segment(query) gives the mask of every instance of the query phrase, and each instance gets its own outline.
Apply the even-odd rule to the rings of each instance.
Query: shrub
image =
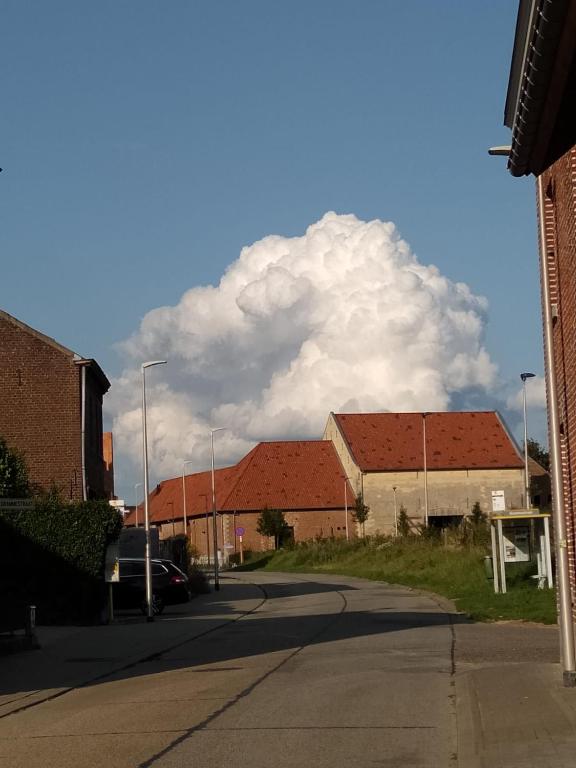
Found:
[[[473,506],[471,512],[470,517],[463,522],[462,529],[462,536],[461,543],[466,545],[479,546],[484,546],[488,544],[490,537],[488,524],[486,516],[482,510],[480,504],[477,500]]]
[[[285,518],[284,513],[280,510],[264,508],[261,512],[257,522],[257,532],[261,535],[274,538],[274,547],[277,549],[282,536],[289,528]]]
[[[355,504],[353,513],[353,517],[356,522],[361,525],[362,529],[362,535],[365,536],[365,523],[369,516],[370,508],[364,503],[363,494],[361,493],[356,497]]]
[[[401,504],[398,517],[398,532],[400,536],[404,537],[408,536],[411,532],[411,527],[410,523],[405,506]]]
[[[6,594],[17,593],[22,601],[37,606],[38,623],[94,623],[99,621],[105,608],[107,593],[104,577],[105,557],[107,546],[118,538],[122,524],[121,515],[105,501],[92,501],[66,505],[52,496],[37,503],[31,510],[11,511],[0,511],[0,534],[3,545],[3,555],[0,561],[0,581]]]
[[[30,494],[30,485],[28,477],[28,471],[23,456],[18,452],[9,448],[4,439],[0,438],[0,498],[27,498]]]

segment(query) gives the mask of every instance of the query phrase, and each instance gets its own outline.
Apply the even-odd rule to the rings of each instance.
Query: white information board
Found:
[[[530,529],[529,525],[522,525],[516,524],[514,525],[504,524],[502,534],[503,538],[504,558],[504,562],[529,562],[531,558],[530,555]]]
[[[506,510],[505,495],[503,490],[498,490],[496,491],[492,491],[492,511],[495,513],[501,512],[505,512]]]

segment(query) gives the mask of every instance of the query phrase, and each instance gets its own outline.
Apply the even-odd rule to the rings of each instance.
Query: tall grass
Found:
[[[453,600],[458,608],[476,620],[517,620],[556,623],[556,608],[554,590],[539,590],[530,576],[533,568],[529,566],[507,566],[508,593],[504,595],[494,593],[492,580],[487,577],[484,562],[487,551],[484,545],[472,543],[465,544],[423,536],[409,536],[396,539],[373,537],[347,542],[341,539],[306,542],[252,561],[248,568],[260,567],[273,571],[323,572],[361,577],[431,591]]]

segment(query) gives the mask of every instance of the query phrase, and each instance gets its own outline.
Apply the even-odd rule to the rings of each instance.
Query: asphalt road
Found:
[[[454,623],[449,613],[436,599],[405,589],[343,577],[250,573],[224,581],[222,591],[203,604],[194,602],[162,619],[162,647],[146,659],[82,687],[57,688],[58,666],[45,672],[58,696],[0,719],[0,766],[10,768],[129,768],[223,767],[247,765],[251,768],[367,768],[374,766],[445,768],[456,765],[456,724],[454,670]],[[130,654],[127,645],[150,627],[127,619],[116,635],[102,634],[102,638],[114,637],[123,646],[106,652],[117,660]],[[59,661],[70,670],[72,658]]]

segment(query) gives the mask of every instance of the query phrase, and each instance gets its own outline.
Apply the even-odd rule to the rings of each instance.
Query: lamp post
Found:
[[[347,475],[344,479],[344,492],[345,514],[345,533],[347,542],[349,539],[349,529],[348,514],[347,491],[347,484],[350,479]]]
[[[187,541],[187,512],[186,497],[185,474],[185,469],[187,465],[194,462],[194,460],[184,460],[182,468],[182,483],[183,505],[183,514],[184,530],[184,534]]]
[[[134,485],[135,505],[135,527],[138,528],[138,502],[137,489],[138,487],[142,487],[143,483],[137,483]]]
[[[428,412],[422,412],[423,426],[423,454],[424,476],[424,504],[425,508],[424,522],[426,529],[428,526],[429,510],[428,501],[427,463],[427,450],[426,427],[426,416],[431,414]]]
[[[212,496],[213,530],[213,543],[214,565],[214,585],[215,591],[219,591],[219,574],[218,551],[217,513],[216,508],[215,482],[214,459],[214,433],[217,432],[222,431],[226,428],[214,428],[210,430],[211,436],[211,474]]]
[[[535,377],[535,374],[528,372],[524,372],[520,374],[523,385],[523,408],[524,430],[524,453],[525,475],[525,503],[526,509],[529,509],[531,505],[530,498],[530,483],[528,459],[527,415],[526,392],[526,380]]]
[[[398,526],[397,503],[397,486],[393,486],[392,488],[394,497],[394,514],[395,532],[395,536],[398,537]]]
[[[149,361],[141,365],[142,381],[142,422],[143,444],[143,468],[144,476],[143,480],[144,492],[145,553],[145,570],[146,590],[147,622],[151,622],[154,620],[152,606],[152,588],[151,565],[150,536],[149,511],[148,498],[149,494],[148,485],[148,463],[147,440],[146,399],[146,379],[145,375],[146,369],[155,366],[164,364],[168,361]]]
[[[205,515],[206,537],[206,547],[207,565],[210,565],[210,549],[209,530],[208,509],[207,494],[200,494],[200,497],[204,497],[205,501]]]

